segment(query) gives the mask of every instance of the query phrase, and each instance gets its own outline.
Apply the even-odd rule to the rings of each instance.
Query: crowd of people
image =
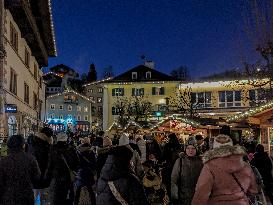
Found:
[[[147,204],[156,205],[166,204],[181,205],[238,205],[267,204],[272,203],[272,161],[261,144],[249,143],[238,144],[232,137],[228,126],[224,126],[219,135],[215,137],[212,144],[200,135],[192,136],[182,145],[175,133],[171,133],[167,136],[162,136],[168,140],[163,143],[149,133],[143,133],[139,130],[135,133],[123,133],[112,140],[101,131],[95,135],[86,136],[74,135],[70,133],[59,133],[55,136],[50,128],[44,127],[40,132],[25,139],[20,135],[14,135],[2,144],[0,164],[0,205],[33,205],[39,199],[41,205],[143,205]]]

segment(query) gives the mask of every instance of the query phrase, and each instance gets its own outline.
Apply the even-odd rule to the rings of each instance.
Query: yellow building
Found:
[[[255,81],[243,80],[234,80],[232,81],[197,82],[195,83],[181,83],[179,86],[179,93],[190,92],[191,102],[197,106],[197,112],[206,117],[211,117],[215,116],[215,118],[224,117],[239,113],[245,110],[259,102],[266,102],[267,89],[258,89],[259,85],[263,85],[266,80]],[[262,86],[260,87],[266,88],[266,86]]]
[[[149,64],[142,65],[135,67],[124,73],[104,83],[103,100],[103,129],[106,130],[118,117],[118,111],[115,106],[115,104],[118,98],[126,98],[130,99],[137,96],[142,96],[150,102],[152,103],[152,112],[150,117],[157,119],[158,116],[155,115],[156,111],[160,111],[160,114],[164,114],[167,108],[168,100],[170,97],[175,95],[175,91],[179,83],[177,80],[172,77],[160,72],[155,70],[153,65],[150,61]]]

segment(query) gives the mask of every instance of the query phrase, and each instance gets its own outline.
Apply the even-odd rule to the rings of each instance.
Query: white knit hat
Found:
[[[216,137],[215,137],[213,145],[213,149],[218,148],[220,147],[230,145],[228,146],[233,146],[233,143],[231,138],[227,135],[219,134],[221,135],[219,135]]]
[[[129,144],[129,140],[128,135],[129,134],[123,133],[120,138],[119,140],[119,144],[120,146],[124,145],[128,145]]]

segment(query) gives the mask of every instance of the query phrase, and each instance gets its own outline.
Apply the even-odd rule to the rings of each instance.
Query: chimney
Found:
[[[151,68],[151,69],[155,69],[155,63],[152,61],[145,61],[144,66]]]

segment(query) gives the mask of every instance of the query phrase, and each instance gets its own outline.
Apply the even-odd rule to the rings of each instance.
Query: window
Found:
[[[151,72],[149,71],[147,72],[146,73],[146,79],[151,79]]]
[[[59,110],[63,110],[63,105],[59,105]]]
[[[113,89],[112,90],[112,96],[124,96],[124,88],[115,88]]]
[[[34,76],[35,80],[37,80],[37,76],[38,70],[37,66],[34,62]]]
[[[191,103],[195,104],[196,105],[200,108],[211,107],[211,96],[212,96],[211,92],[201,92],[197,93],[191,93]]]
[[[164,87],[152,87],[152,95],[164,95]]]
[[[51,114],[50,117],[52,120],[54,118],[54,114]]]
[[[250,104],[252,104],[254,103],[255,106],[255,103],[266,102],[268,97],[270,96],[269,93],[270,95],[270,90],[268,89],[257,89],[255,90],[249,90],[249,96]]]
[[[12,47],[13,47],[16,52],[18,52],[18,33],[15,28],[12,24],[11,22],[10,24],[10,42]]]
[[[241,105],[241,91],[219,91],[219,107],[240,107]]]
[[[11,67],[10,74],[10,91],[14,94],[16,95],[17,93],[17,75],[13,69]]]
[[[132,72],[132,79],[137,79],[137,72]]]
[[[85,121],[88,121],[88,115],[85,115],[84,118]]]
[[[98,112],[101,113],[102,113],[102,106],[98,106]]]
[[[90,96],[90,98],[93,102],[94,100],[94,96]]]
[[[29,103],[29,87],[25,82],[24,84],[24,101],[27,103]]]
[[[68,111],[72,111],[72,106],[70,105],[68,105]]]
[[[25,63],[27,67],[30,67],[30,54],[27,48],[25,46]]]
[[[97,100],[98,103],[101,103],[102,102],[102,98],[100,97],[98,97]]]
[[[112,107],[112,115],[118,115],[119,111],[118,108],[114,107]]]
[[[88,107],[84,107],[84,112],[88,112]]]
[[[63,115],[61,115],[60,114],[59,119],[63,119]]]
[[[77,117],[78,122],[79,121],[81,120],[81,116],[79,114]]]
[[[38,107],[38,99],[37,94],[33,92],[33,108],[36,110]]]
[[[132,96],[143,96],[144,94],[144,88],[132,88]]]
[[[98,88],[98,92],[101,93],[103,92],[103,88]]]
[[[88,89],[89,94],[90,93],[93,93],[93,89]]]
[[[77,106],[77,111],[81,112],[81,106]]]
[[[72,119],[72,115],[68,115],[67,117],[68,119]]]
[[[51,104],[50,107],[51,110],[55,110],[55,104]]]

